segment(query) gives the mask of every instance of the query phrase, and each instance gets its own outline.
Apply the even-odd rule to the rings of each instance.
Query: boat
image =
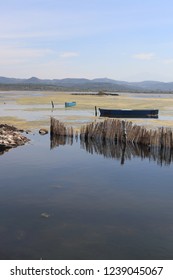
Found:
[[[103,109],[99,108],[101,118],[102,117],[120,118],[158,118],[158,116],[159,110],[157,109]]]
[[[74,101],[72,102],[65,102],[65,107],[69,107],[76,106],[76,102]]]

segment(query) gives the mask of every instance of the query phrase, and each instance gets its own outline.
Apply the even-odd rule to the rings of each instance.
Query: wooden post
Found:
[[[125,145],[126,143],[127,138],[126,127],[125,122],[123,119],[122,124],[122,141]]]
[[[97,107],[95,105],[95,116],[97,116]]]
[[[54,104],[53,101],[51,101],[52,109],[54,108]]]

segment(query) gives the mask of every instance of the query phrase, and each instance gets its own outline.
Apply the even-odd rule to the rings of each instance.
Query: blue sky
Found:
[[[173,0],[167,0],[56,0],[7,0],[0,4],[0,76],[27,78],[34,76],[53,79],[55,78],[82,77],[91,79],[101,77],[106,77],[118,80],[137,81],[148,80],[173,81]]]

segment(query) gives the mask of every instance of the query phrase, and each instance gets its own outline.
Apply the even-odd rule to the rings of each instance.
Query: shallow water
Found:
[[[31,142],[24,146],[13,149],[0,156],[0,170],[1,174],[0,195],[0,259],[7,259],[132,259],[173,259],[173,192],[172,181],[173,165],[171,160],[168,165],[165,160],[162,165],[159,158],[145,154],[136,153],[130,148],[125,155],[125,160],[122,165],[122,154],[120,148],[110,156],[110,152],[105,152],[105,148],[94,148],[74,139],[73,143],[66,144],[62,142],[50,149],[49,135],[41,136],[36,131],[35,135],[29,135]]]
[[[20,98],[27,97],[27,96],[32,97],[41,97],[45,96],[45,92],[41,91],[10,91],[4,92],[0,91],[0,101],[4,99],[4,102],[0,102],[0,108],[1,116],[8,117],[13,117],[17,118],[22,119],[29,122],[36,121],[45,121],[45,123],[48,123],[51,116],[55,117],[62,121],[73,123],[77,121],[79,123],[90,122],[95,115],[94,105],[93,109],[79,110],[77,107],[65,108],[65,105],[61,103],[55,105],[54,111],[52,108],[51,103],[45,104],[37,104],[25,105],[17,104],[16,100]],[[120,95],[133,97],[136,99],[140,99],[157,98],[161,99],[172,98],[173,100],[173,94],[162,94],[132,93],[125,93],[121,92]],[[166,111],[159,110],[158,120],[164,121],[168,121],[173,120],[172,111],[172,106],[170,109],[166,109]],[[51,96],[52,92],[46,92],[46,96]],[[141,119],[142,124],[146,122],[146,119]],[[67,92],[68,95],[71,92]],[[72,118],[73,115],[74,121]]]
[[[45,122],[45,124],[49,123],[50,117],[54,116],[60,120],[64,120],[67,122],[69,121],[73,123],[77,119],[78,123],[82,123],[91,121],[91,119],[95,114],[94,109],[90,110],[89,109],[85,110],[79,110],[74,107],[70,108],[65,108],[65,104],[63,103],[54,104],[55,108],[52,110],[51,102],[47,104],[37,104],[23,105],[17,103],[17,99],[29,96],[30,97],[41,97],[45,96],[45,92],[30,91],[26,92],[26,91],[12,91],[8,92],[0,92],[0,101],[3,100],[3,102],[0,102],[0,116],[7,117],[13,117],[18,119],[22,119],[28,122],[40,121]],[[52,93],[46,93],[46,95],[53,94]],[[70,119],[73,115],[74,120]]]

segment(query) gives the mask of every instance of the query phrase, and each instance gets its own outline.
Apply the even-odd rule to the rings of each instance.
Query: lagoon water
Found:
[[[71,143],[51,147],[49,135],[41,136],[36,131],[35,135],[29,134],[31,141],[27,145],[13,149],[0,156],[0,171],[1,175],[0,192],[0,259],[86,259],[173,259],[173,187],[172,183],[173,165],[170,156],[168,161],[161,160],[158,156],[154,157],[141,152],[136,153],[128,151],[122,162],[122,153],[117,154],[95,146],[88,146],[75,140]]]
[[[172,184],[173,164],[173,156],[170,151],[154,151],[142,150],[138,147],[127,147],[124,152],[120,146],[102,145],[98,143],[82,143],[78,140],[74,142],[55,139],[50,143],[50,135],[40,136],[38,130],[33,134],[26,135],[32,140],[27,144],[0,155],[0,259],[97,259],[173,259],[173,188]],[[6,98],[8,102],[1,102],[0,107],[2,119],[9,116],[21,118],[27,121],[41,121],[48,124],[50,115],[57,115],[60,120],[71,116],[71,111],[65,109],[63,104],[59,104],[54,112],[51,112],[50,104],[19,105],[15,101],[16,96],[21,97],[25,96],[26,92],[16,92],[14,97],[14,92],[0,92],[0,100]],[[94,112],[90,110],[86,111],[80,122],[92,116]],[[29,92],[30,96],[42,96],[43,92]],[[83,112],[74,108],[73,115],[82,116]],[[166,116],[161,112],[159,118],[171,119],[169,112]]]
[[[28,97],[32,98],[36,97],[40,97],[40,98],[45,96],[45,92],[41,91],[10,91],[4,92],[0,91],[0,112],[1,112],[0,116],[7,117],[14,117],[18,119],[22,119],[28,121],[42,121],[45,123],[49,123],[50,116],[58,117],[59,120],[68,122],[70,120],[71,123],[76,122],[75,116],[76,117],[81,119],[77,121],[81,123],[86,122],[90,122],[92,117],[95,115],[94,105],[92,109],[83,110],[75,109],[75,107],[71,108],[65,108],[64,103],[59,103],[55,104],[55,107],[53,111],[51,109],[51,103],[49,100],[48,104],[35,104],[33,103],[26,105],[19,104],[15,101],[18,99]],[[120,95],[123,96],[127,96],[132,97],[136,99],[140,99],[147,100],[150,98],[169,99],[173,98],[173,94],[163,93],[152,94],[142,93],[129,93],[125,92],[125,93],[121,92]],[[173,120],[172,112],[173,110],[171,105],[172,103],[171,101],[169,108],[165,110],[159,110],[159,115],[158,119],[164,121]],[[50,101],[52,92],[49,93],[46,93],[46,96],[50,96]],[[74,120],[70,119],[73,114]],[[71,92],[67,92],[68,95]],[[75,96],[72,97],[75,98]]]

